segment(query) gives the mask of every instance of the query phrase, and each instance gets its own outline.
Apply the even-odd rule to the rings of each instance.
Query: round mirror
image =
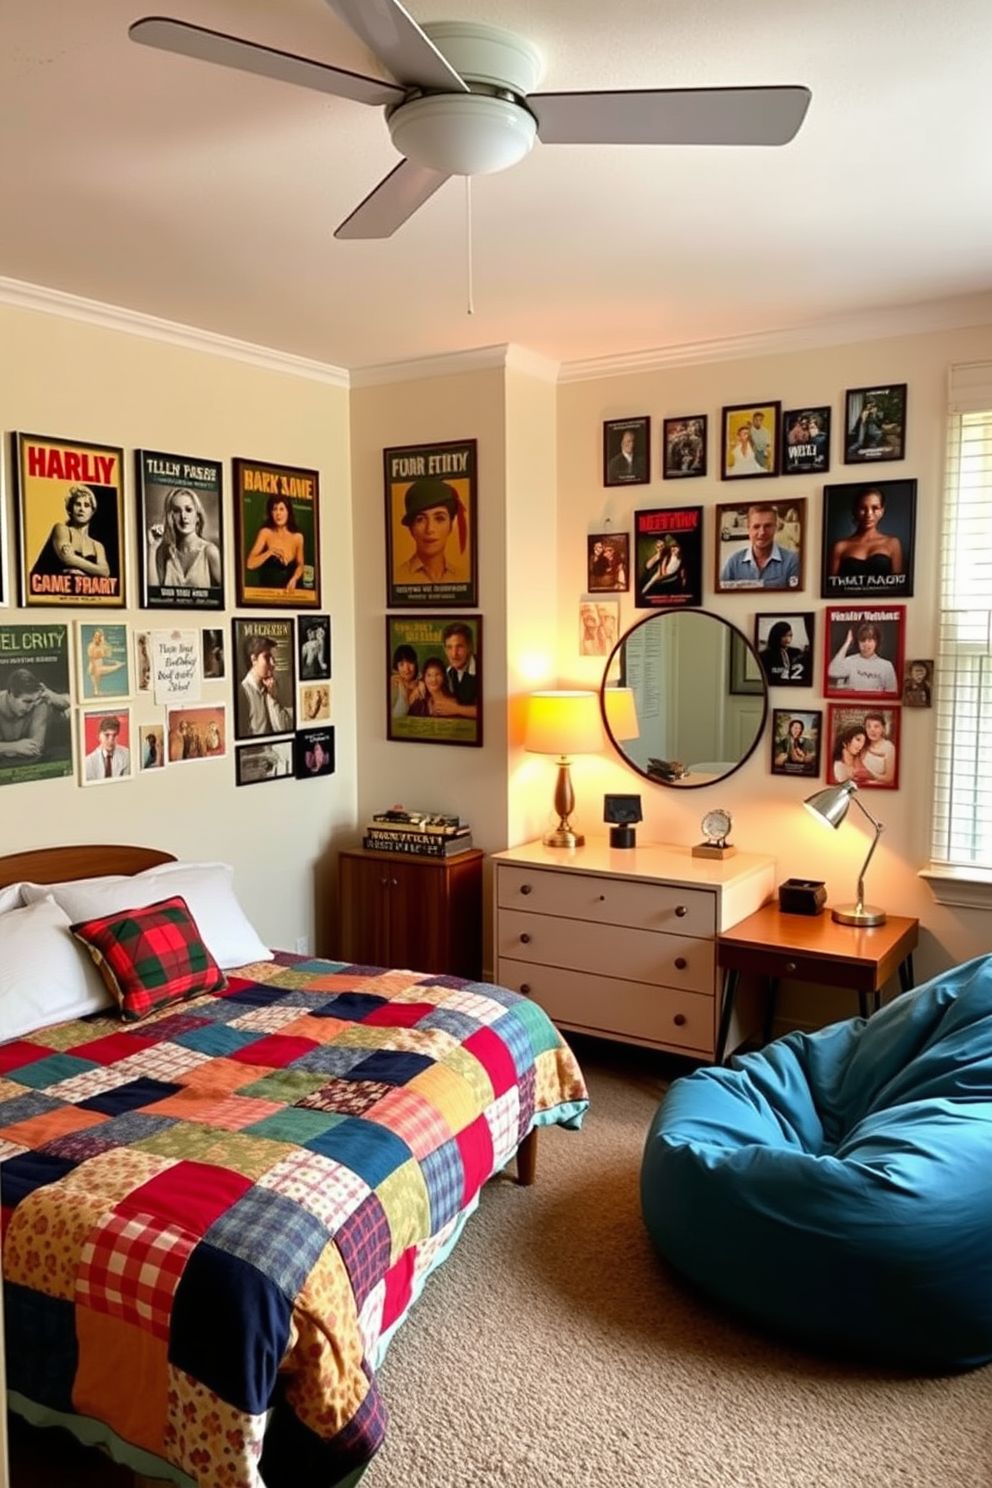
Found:
[[[756,748],[765,727],[768,703],[765,676],[754,647],[740,630],[716,614],[696,608],[652,612],[623,635],[608,659],[600,694],[605,730],[615,747],[631,767],[653,783],[680,788],[696,788],[722,780],[739,768]]]

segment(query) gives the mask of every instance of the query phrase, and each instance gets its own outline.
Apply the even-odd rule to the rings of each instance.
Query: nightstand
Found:
[[[480,978],[482,967],[482,871],[485,853],[475,848],[443,859],[355,848],[339,854],[338,889],[339,958],[360,964]]]

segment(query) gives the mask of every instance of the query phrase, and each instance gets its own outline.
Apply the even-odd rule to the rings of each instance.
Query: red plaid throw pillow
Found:
[[[209,951],[183,898],[178,895],[149,905],[73,924],[70,931],[88,948],[110,990],[120,1003],[122,1020],[137,1021],[167,1005],[201,994],[221,990],[227,985],[226,977]]]

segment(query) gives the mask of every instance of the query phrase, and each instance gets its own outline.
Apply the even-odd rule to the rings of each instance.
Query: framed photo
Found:
[[[717,592],[731,592],[739,590],[798,591],[804,587],[804,558],[806,547],[806,497],[781,501],[755,500],[749,503],[718,504],[715,509],[717,528],[715,586]]]
[[[906,662],[903,683],[902,702],[904,706],[916,708],[928,708],[932,706],[932,694],[934,663],[932,659],[925,660],[914,658]]]
[[[824,485],[821,593],[824,598],[862,597],[887,600],[912,596],[915,547],[916,479]]]
[[[139,772],[163,769],[166,763],[165,733],[163,724],[156,722],[143,722],[135,724],[137,743]]]
[[[273,617],[264,619],[232,619],[233,680],[235,704],[235,737],[239,739],[293,732],[296,724],[295,693],[295,633],[293,620]]]
[[[478,603],[477,445],[475,439],[384,450],[387,608],[456,606],[471,607]]]
[[[819,777],[821,765],[822,712],[772,709],[771,773],[814,778]]]
[[[815,612],[795,612],[790,613],[756,614],[754,624],[754,643],[768,686],[812,687],[815,631]]]
[[[907,383],[868,388],[847,389],[845,401],[845,429],[844,462],[848,464],[861,464],[904,459],[905,453]]]
[[[69,625],[47,622],[35,624],[0,625],[0,786],[72,776],[73,772],[71,713]]]
[[[780,402],[757,402],[740,405],[725,406],[722,411],[722,439],[721,480],[777,476],[779,472]]]
[[[664,419],[662,427],[662,479],[682,479],[707,476],[707,414],[696,415]]]
[[[20,573],[20,602],[23,607],[80,606],[123,608],[125,601],[123,478],[123,449],[20,433],[14,435],[15,495]]]
[[[304,724],[329,722],[332,715],[331,688],[329,683],[306,683],[299,688],[299,723]]]
[[[126,698],[132,693],[128,626],[124,623],[105,623],[99,624],[79,621],[77,625],[78,697],[81,703]]]
[[[760,695],[764,693],[765,683],[761,666],[752,650],[736,630],[732,630],[730,638],[730,675],[729,690],[731,695]]]
[[[224,633],[221,628],[203,628],[201,632],[201,670],[204,681],[222,681],[226,675]]]
[[[225,606],[223,556],[222,468],[219,463],[185,455],[139,450],[135,454],[136,472],[139,567],[141,580],[140,607],[222,610]]]
[[[650,478],[650,424],[647,416],[607,421],[603,426],[603,480],[606,487],[648,483]]]
[[[640,510],[634,512],[636,573],[635,606],[641,609],[699,606],[702,602],[702,506]]]
[[[905,624],[905,606],[898,605],[885,608],[828,607],[826,611],[824,694],[829,697],[867,697],[897,701],[901,698]]]
[[[482,744],[483,691],[482,648],[482,617],[478,615],[451,616],[386,617],[387,669],[386,673],[387,739],[400,741],[478,746]]]
[[[138,772],[132,758],[131,710],[110,705],[104,709],[80,709],[78,736],[80,755],[80,778],[83,786],[112,784],[131,777]]]
[[[829,406],[816,406],[784,411],[781,422],[782,432],[781,471],[782,475],[811,474],[820,475],[830,470],[830,455],[831,410]]]
[[[620,606],[618,601],[606,600],[582,600],[579,606],[579,655],[607,657],[612,651],[619,636]]]
[[[263,743],[237,745],[235,751],[235,784],[241,786],[272,782],[278,778],[294,778],[294,741],[290,739],[276,739]]]
[[[195,706],[189,705],[167,708],[167,751],[169,764],[191,762],[224,757],[228,751],[226,707],[216,704],[203,704]]]
[[[852,779],[860,788],[879,789],[897,789],[899,780],[900,728],[901,710],[898,706],[860,705],[831,705],[828,711],[828,729],[830,740],[830,755],[826,773],[828,784],[841,784]]]
[[[153,648],[152,631],[142,629],[134,632],[134,686],[137,693],[151,693],[153,689],[153,669],[152,656]]]
[[[587,540],[587,589],[589,593],[624,592],[629,591],[629,534],[607,532],[588,535]]]
[[[235,547],[237,571],[236,602],[241,607],[283,607],[315,609],[320,608],[319,476],[317,471],[236,458],[233,462]]]
[[[333,774],[335,769],[335,731],[333,727],[301,729],[294,737],[294,770],[297,779],[311,779]]]
[[[331,624],[329,614],[317,615],[308,615],[300,619],[297,626],[298,648],[298,674],[300,682],[327,681],[331,676]]]

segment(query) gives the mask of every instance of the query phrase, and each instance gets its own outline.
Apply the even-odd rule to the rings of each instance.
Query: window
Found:
[[[992,575],[992,362],[951,367],[947,470],[941,541],[941,594],[935,685],[935,784],[930,873],[925,874],[941,901],[974,904],[988,901],[983,897],[946,897],[934,884],[941,878],[992,886]]]

